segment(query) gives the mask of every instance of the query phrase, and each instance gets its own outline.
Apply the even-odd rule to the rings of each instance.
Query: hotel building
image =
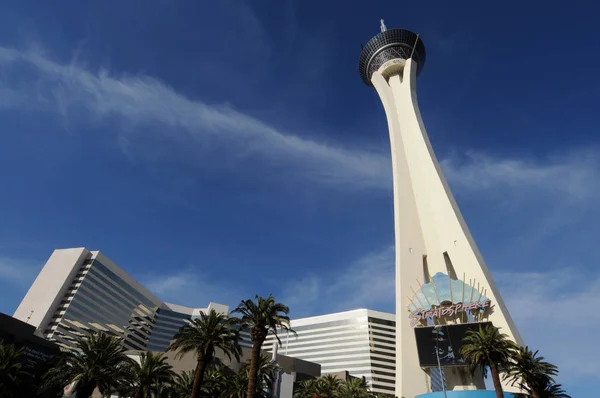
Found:
[[[320,364],[322,375],[339,373],[345,371],[354,377],[365,378],[373,392],[393,395],[395,386],[395,315],[366,309],[360,309],[351,311],[293,320],[291,326],[296,333],[280,333],[281,344],[277,348],[279,353],[285,355]],[[263,346],[263,350],[272,352],[277,341],[274,335],[269,335]],[[246,332],[243,336],[246,347],[251,345],[249,335]]]
[[[36,327],[36,334],[66,347],[72,347],[76,338],[102,330],[123,337],[125,346],[132,350],[165,351],[175,333],[184,325],[186,320],[212,308],[220,312],[228,313],[228,306],[210,303],[208,308],[191,308],[163,302],[110,260],[98,251],[89,251],[84,248],[55,250],[39,274],[15,312],[14,317]]]

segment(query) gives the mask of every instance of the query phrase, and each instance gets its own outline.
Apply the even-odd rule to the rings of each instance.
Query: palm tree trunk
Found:
[[[533,389],[531,390],[532,396],[532,398],[539,398],[540,396],[539,392],[537,390]]]
[[[136,393],[135,398],[144,398],[143,391],[142,387],[140,387]]]
[[[491,363],[490,366],[493,383],[496,393],[496,397],[499,398],[504,398],[504,396],[499,374],[497,367],[495,363]]]
[[[249,372],[248,383],[247,398],[254,398],[255,396],[257,385],[258,368],[260,359],[260,355],[263,342],[264,342],[264,338],[257,338],[253,343],[251,354],[251,359]]]
[[[191,398],[200,398],[200,394],[204,376],[206,365],[212,360],[213,352],[208,352],[200,358],[198,358],[197,364],[195,372],[194,381]]]

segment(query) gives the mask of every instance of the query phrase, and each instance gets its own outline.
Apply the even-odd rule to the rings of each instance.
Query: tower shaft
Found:
[[[430,143],[418,107],[416,91],[417,64],[412,58],[389,60],[373,73],[370,81],[379,95],[384,107],[389,127],[393,173],[396,263],[396,396],[408,398],[428,392],[429,376],[420,368],[414,331],[410,323],[408,308],[418,284],[429,282],[429,278],[440,271],[454,279],[463,279],[463,275],[475,285],[479,283],[494,307],[488,319],[518,344],[522,344],[522,340],[487,267],[471,235],[445,179]],[[459,381],[452,381],[458,389],[469,388]]]

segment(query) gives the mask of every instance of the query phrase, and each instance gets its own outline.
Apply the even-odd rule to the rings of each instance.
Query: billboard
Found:
[[[0,312],[0,343],[5,344],[11,344],[18,348],[24,347],[24,354],[22,358],[23,364],[23,371],[34,374],[40,371],[54,355],[60,351],[58,346],[38,336],[34,335],[35,327]]]
[[[458,366],[465,365],[465,361],[460,354],[460,350],[463,344],[463,340],[468,330],[478,330],[480,326],[485,329],[491,322],[484,322],[480,323],[475,323],[448,325],[443,325],[436,330],[434,327],[419,327],[414,329],[417,345],[420,367],[438,367],[438,355],[441,366]],[[436,349],[438,354],[436,357]]]

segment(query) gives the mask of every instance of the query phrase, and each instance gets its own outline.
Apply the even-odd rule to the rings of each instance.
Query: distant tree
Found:
[[[463,357],[468,364],[473,374],[479,368],[486,378],[488,367],[490,370],[497,398],[503,398],[504,396],[500,378],[500,372],[509,369],[511,358],[513,357],[517,347],[513,342],[509,340],[507,335],[500,333],[498,328],[491,325],[483,329],[480,325],[479,330],[471,330],[467,331],[466,336],[463,340],[464,345],[461,349],[461,353]]]
[[[367,382],[364,378],[358,378],[352,377],[342,383],[338,391],[337,397],[342,398],[368,398],[371,396]]]
[[[321,377],[317,380],[317,384],[319,391],[319,398],[335,398],[337,397],[342,386],[342,380],[331,374]]]
[[[218,313],[212,308],[208,314],[201,313],[199,318],[192,319],[189,324],[182,327],[175,335],[172,342],[168,350],[179,351],[178,358],[189,352],[195,352],[197,361],[191,398],[199,398],[207,365],[210,364],[214,357],[216,349],[219,349],[231,359],[232,354],[239,361],[241,352],[241,348],[239,344],[239,333],[235,326],[237,321],[225,314]]]
[[[258,369],[260,358],[261,348],[269,332],[273,333],[279,342],[281,342],[277,333],[279,329],[290,331],[289,307],[281,303],[277,303],[272,295],[266,298],[256,295],[256,301],[250,300],[245,300],[232,312],[241,314],[241,328],[246,329],[250,329],[252,346],[247,393],[247,398],[254,398],[258,384]]]
[[[356,378],[352,377],[345,381],[339,379],[333,375],[326,375],[314,380],[307,380],[300,383],[294,393],[294,398],[378,398],[380,396],[369,392],[368,384],[364,378]],[[384,396],[382,398],[390,398]]]
[[[293,398],[319,398],[319,391],[318,380],[314,379],[312,380],[306,380],[299,383],[297,388],[294,392]]]

